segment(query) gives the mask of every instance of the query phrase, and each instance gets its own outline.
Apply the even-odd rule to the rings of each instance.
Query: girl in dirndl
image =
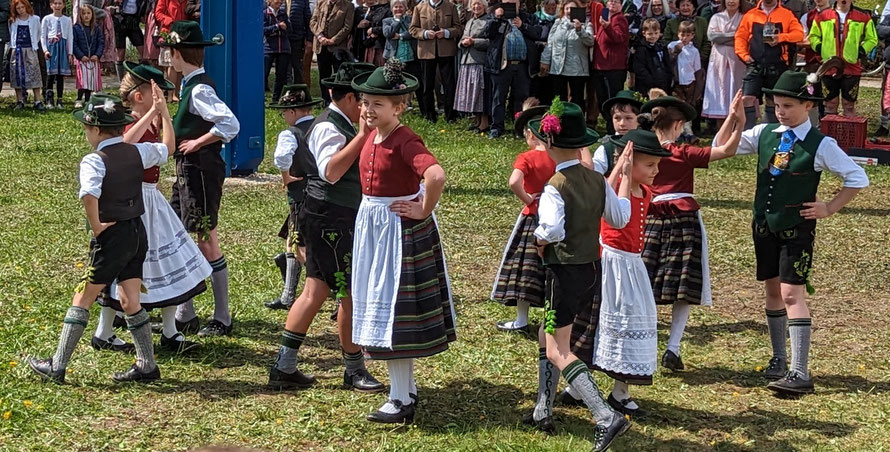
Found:
[[[672,155],[661,160],[658,173],[650,187],[654,197],[649,208],[645,232],[645,244],[642,256],[648,272],[656,305],[672,304],[672,318],[669,339],[661,361],[662,366],[677,372],[685,368],[680,356],[680,343],[689,315],[691,305],[710,306],[712,302],[708,261],[708,247],[706,234],[699,210],[700,206],[694,199],[694,172],[696,168],[707,168],[710,162],[733,156],[736,151],[744,124],[743,110],[739,106],[741,92],[737,92],[731,104],[729,115],[716,135],[724,145],[702,147],[674,143],[683,131],[683,123],[696,117],[695,108],[674,97],[664,96],[648,102],[641,107],[640,127],[654,131],[664,149],[671,151]],[[739,124],[739,113],[742,117]]]
[[[75,109],[82,107],[83,101],[89,101],[91,94],[102,89],[101,71],[99,60],[104,50],[105,45],[103,31],[97,24],[94,14],[94,9],[86,4],[78,9],[78,23],[74,25],[74,43],[73,50],[75,59],[77,98]]]
[[[353,319],[352,339],[373,359],[386,360],[390,378],[390,399],[366,419],[380,423],[413,423],[418,399],[417,386],[414,379],[414,359],[442,353],[455,338],[455,317],[442,245],[433,211],[444,189],[445,173],[420,137],[399,122],[399,116],[406,110],[407,94],[417,89],[418,83],[414,77],[403,73],[401,61],[391,58],[385,66],[354,78],[352,87],[363,94],[359,135],[354,140],[365,140],[359,159],[363,195],[356,221],[352,255]]]
[[[51,5],[53,12],[42,19],[41,41],[45,50],[48,80],[47,81],[47,107],[62,109],[62,101],[64,85],[64,76],[71,76],[71,66],[73,62],[73,31],[71,18],[63,14],[65,5],[64,0],[52,0]],[[55,94],[51,92],[54,81],[56,86]],[[55,105],[52,103],[55,98]]]
[[[544,145],[526,126],[529,120],[537,116],[542,116],[550,106],[538,106],[536,98],[529,98],[523,105],[524,109],[515,120],[515,135],[523,135],[530,149],[517,156],[509,181],[509,185],[513,193],[526,205],[519,215],[504,252],[491,295],[491,299],[507,306],[517,306],[517,316],[515,320],[497,322],[497,328],[502,331],[528,331],[528,312],[530,307],[544,308],[544,293],[545,275],[542,261],[535,245],[534,230],[538,227],[537,209],[539,196],[555,170],[555,164],[548,154]]]
[[[40,100],[42,83],[41,72],[37,53],[40,33],[40,19],[34,15],[33,9],[28,0],[12,0],[10,7],[11,12],[9,26],[12,48],[9,66],[11,84],[15,91],[17,100],[15,109],[20,110],[24,108],[24,95],[26,90],[33,89],[35,101],[34,109],[42,112],[46,107]]]

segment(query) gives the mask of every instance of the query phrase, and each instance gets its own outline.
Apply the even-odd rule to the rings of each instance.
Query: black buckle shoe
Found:
[[[265,307],[274,310],[289,310],[293,303],[289,304],[285,303],[279,298],[275,299],[264,303]]]
[[[219,321],[215,319],[210,321],[207,325],[198,332],[198,336],[202,337],[217,336],[223,336],[230,335],[232,331],[233,327],[233,323],[228,326]]]
[[[540,420],[535,420],[533,412],[528,414],[524,415],[521,422],[524,425],[536,428],[541,431],[550,435],[554,434],[556,430],[552,415],[544,418]]]
[[[570,406],[586,407],[586,405],[582,399],[577,399],[575,398],[565,390],[556,397],[556,401],[559,405],[563,406],[572,407]]]
[[[661,362],[662,366],[673,371],[681,371],[685,370],[685,367],[680,356],[669,350],[666,350],[663,355]]]
[[[385,389],[384,385],[377,380],[365,369],[360,369],[351,373],[344,371],[344,386],[349,387],[356,391],[366,393],[375,393],[383,391]]]
[[[282,281],[286,283],[287,258],[285,253],[280,253],[274,256],[273,261],[280,271],[281,275]]]
[[[307,388],[311,386],[315,383],[316,379],[313,375],[308,375],[296,370],[292,373],[286,373],[274,367],[272,367],[270,371],[268,385],[272,388],[278,390],[286,390],[298,388]]]
[[[125,342],[122,344],[115,344],[115,340],[118,339],[116,335],[112,335],[107,341],[94,336],[91,339],[91,345],[94,349],[99,351],[106,350],[128,353],[135,353],[135,347],[133,344]]]
[[[28,359],[28,364],[30,369],[37,374],[44,380],[53,382],[59,384],[63,384],[65,380],[65,369],[61,369],[54,371],[52,369],[52,358],[41,359],[32,357]]]
[[[524,332],[522,333],[528,332],[528,326],[527,324],[523,326],[518,327],[512,326],[508,326],[509,322],[510,323],[514,321],[501,321],[497,323],[497,328],[499,331],[510,332]]]
[[[782,358],[775,357],[771,358],[767,367],[764,373],[764,377],[768,380],[773,381],[778,380],[784,377],[788,370],[788,365],[786,360]]]
[[[638,403],[638,408],[633,409],[626,406],[632,402],[636,403],[631,397],[624,400],[618,401],[611,393],[606,402],[616,411],[622,414],[631,416],[631,418],[644,418],[648,413],[640,408]]]
[[[621,414],[615,413],[612,420],[609,425],[596,425],[594,435],[594,443],[593,452],[601,452],[607,450],[616,438],[627,431],[630,427],[630,422]]]
[[[183,322],[177,319],[175,321],[176,330],[183,334],[195,334],[199,332],[200,325],[197,316],[187,321]]]
[[[399,411],[396,413],[385,413],[379,410],[367,415],[366,420],[373,422],[387,424],[409,424],[413,423],[414,418],[416,411],[414,404],[407,405],[403,405],[401,401],[397,400],[390,400],[389,403],[393,404]]]
[[[161,334],[159,348],[172,353],[183,354],[200,348],[201,344],[191,341],[186,340],[181,333],[177,333],[173,338],[168,338],[163,334]]]
[[[766,387],[769,389],[780,394],[789,395],[801,395],[814,393],[814,385],[811,379],[802,377],[796,372],[792,371],[788,371],[783,378],[769,383]]]
[[[148,382],[160,379],[160,373],[158,365],[152,370],[148,372],[141,371],[136,364],[133,364],[131,368],[126,371],[114,373],[111,378],[117,382]]]

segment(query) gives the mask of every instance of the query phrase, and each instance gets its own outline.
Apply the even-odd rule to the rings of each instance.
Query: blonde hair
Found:
[[[690,33],[694,35],[695,33],[695,25],[692,21],[684,20],[679,24],[678,33]]]
[[[92,29],[96,24],[96,16],[94,11],[92,7],[88,5],[83,5],[79,7],[78,15],[77,19],[79,24],[83,26]],[[90,20],[88,24],[84,22],[83,15],[84,11],[90,11]]]
[[[659,22],[655,19],[651,17],[643,21],[641,28],[643,32],[650,31],[656,31],[661,33],[661,27]]]
[[[667,94],[663,89],[659,88],[651,88],[648,93],[649,100],[653,100],[658,98],[661,97],[667,96]]]
[[[151,88],[149,84],[139,79],[129,72],[126,72],[123,77],[120,84],[120,97],[125,104],[130,105],[131,103],[131,96],[138,91],[144,91],[146,87]]]

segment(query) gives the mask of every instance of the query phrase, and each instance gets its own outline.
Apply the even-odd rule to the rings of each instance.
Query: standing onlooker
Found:
[[[311,39],[311,33],[309,29],[311,14],[308,0],[287,0],[287,9],[289,12],[289,32],[288,37],[291,49],[290,62],[290,66],[293,71],[293,83],[312,85],[308,80],[304,80],[303,75],[303,58],[305,53],[306,41]]]
[[[34,109],[38,111],[45,111],[45,106],[40,100],[41,89],[43,85],[41,78],[41,68],[37,53],[39,48],[40,22],[28,0],[11,0],[12,15],[9,20],[9,32],[14,41],[10,61],[10,75],[11,85],[15,89],[17,101],[15,109],[20,110],[24,108],[24,97],[26,90],[32,89],[35,97]]]
[[[676,61],[674,95],[679,99],[695,109],[700,99],[705,81],[699,51],[694,45],[695,31],[695,24],[689,21],[682,21],[678,30],[679,39],[670,43],[668,47]],[[695,141],[690,122],[684,124],[685,139]],[[695,113],[700,114],[697,108]]]
[[[606,5],[608,21],[601,16],[595,19],[599,21],[595,36],[596,44],[594,48],[594,72],[593,77],[599,109],[605,122],[608,134],[613,134],[614,130],[610,112],[604,110],[602,106],[605,101],[616,96],[619,91],[623,90],[627,76],[627,70],[628,52],[630,39],[628,22],[626,17],[623,13],[621,0],[608,0]]]
[[[455,90],[455,77],[454,64],[457,51],[457,40],[461,35],[463,28],[459,21],[457,9],[450,0],[423,0],[414,8],[410,30],[411,35],[418,41],[417,56],[421,62],[422,77],[425,82],[422,86],[423,91],[420,98],[420,111],[426,119],[432,122],[436,122],[438,114],[434,97],[436,89],[435,79],[438,71],[444,93],[443,99],[446,121],[453,122],[457,117],[453,109]]]
[[[408,11],[408,0],[391,0],[392,17],[385,18],[383,22],[383,35],[387,40],[383,56],[384,60],[394,57],[402,61],[405,67],[405,71],[413,76],[418,80],[421,92],[424,82],[421,76],[420,61],[416,58],[417,50],[417,42],[411,35],[409,29],[412,18]]]
[[[102,85],[100,64],[99,60],[104,50],[104,34],[94,15],[94,8],[83,4],[78,11],[78,23],[73,26],[74,43],[73,50],[76,61],[76,87],[78,91],[77,100],[75,104],[75,109],[81,109],[84,101],[89,101],[92,92],[102,90]]]
[[[831,0],[817,0],[813,9],[804,14],[800,19],[801,24],[805,35],[804,41],[797,45],[804,48],[804,71],[808,73],[812,73],[817,71],[822,62],[821,56],[811,47],[809,39],[809,33],[816,18],[822,10],[831,8]],[[809,110],[810,123],[818,129],[820,122],[820,118],[824,116],[825,106],[823,101],[817,101],[817,108],[813,108]],[[822,93],[822,83],[820,79],[814,85],[815,92]],[[880,122],[885,125],[885,118],[883,115]]]
[[[158,38],[160,30],[155,15],[155,11],[158,0],[146,0],[146,4],[145,8],[147,13],[146,16],[144,31],[144,53],[139,57],[153,66],[158,67],[157,61],[159,56]]]
[[[264,23],[263,27],[265,64],[264,79],[266,90],[268,92],[268,81],[272,66],[275,65],[275,84],[272,93],[272,103],[276,104],[283,88],[287,81],[289,69],[290,50],[290,41],[288,35],[289,21],[287,12],[282,4],[282,0],[268,0],[264,15]]]
[[[466,24],[473,16],[472,5],[468,6],[466,4],[466,0],[455,0],[453,1],[458,11],[459,21],[462,26],[466,26]]]
[[[186,19],[186,14],[187,0],[158,0],[154,11],[155,19],[160,29],[161,34],[169,33],[171,25],[175,22]],[[170,81],[176,86],[180,85],[182,74],[175,71],[172,66],[172,55],[170,47],[161,47],[159,51],[158,61],[158,65],[165,68],[166,75],[166,79]],[[173,102],[178,102],[178,97],[177,90],[173,90],[172,99]]]
[[[45,95],[47,107],[51,109],[55,108],[62,109],[62,101],[64,86],[64,76],[71,76],[71,67],[73,63],[73,32],[71,18],[64,15],[65,0],[52,0],[51,6],[54,13],[43,18],[41,25],[41,42],[44,49],[48,76]],[[56,92],[52,91],[53,82],[55,82]]]
[[[349,61],[363,61],[365,47],[364,43],[367,35],[366,31],[370,23],[367,19],[370,12],[370,7],[376,4],[376,0],[359,0],[355,2],[356,4],[349,50],[352,56]]]
[[[734,37],[742,17],[743,13],[740,9],[740,0],[724,0],[725,10],[713,15],[710,21],[708,29],[708,39],[713,44],[706,77],[702,116],[719,120],[720,125],[729,113],[729,107],[735,95],[741,88],[745,70],[745,64],[736,56],[734,48]]]
[[[796,18],[800,19],[808,10],[809,0],[782,0],[782,6],[789,10],[793,13]]]
[[[393,15],[389,4],[389,0],[377,0],[377,4],[372,4],[368,13],[367,18],[369,23],[365,33],[365,42],[364,61],[379,66],[383,66],[384,62],[383,55],[386,43],[386,39],[383,35],[383,20]]]
[[[574,0],[562,0],[559,10],[559,17],[554,23],[548,36],[548,40],[540,59],[540,71],[542,75],[550,74],[557,93],[563,100],[569,99],[569,92],[571,96],[571,102],[577,105],[585,105],[584,98],[584,92],[586,81],[589,75],[589,67],[588,48],[594,45],[594,38],[591,24],[588,20],[582,24],[579,20],[570,18],[570,10],[579,6]]]
[[[146,8],[147,4],[147,0],[115,0],[116,5],[114,6],[112,18],[114,29],[116,57],[115,70],[120,81],[126,72],[122,64],[126,59],[126,55],[127,39],[137,50],[138,55],[142,56],[144,52],[144,36],[141,27],[141,22],[145,15]]]
[[[6,73],[7,47],[10,41],[9,29],[8,24],[11,16],[10,11],[10,0],[0,0],[0,91],[2,91],[3,83]]]
[[[188,0],[186,8],[186,12],[187,20],[196,21],[200,21],[201,15],[201,4],[202,0]]]
[[[710,23],[711,18],[717,13],[725,9],[724,0],[707,0],[706,2],[696,8],[695,15],[703,18]]]
[[[542,0],[539,8],[534,15],[540,27],[540,34],[538,38],[534,40],[534,54],[539,59],[547,42],[550,30],[558,17],[559,0]],[[548,101],[554,97],[554,90],[551,84],[552,80],[540,74],[536,64],[529,64],[529,70],[531,73],[530,92],[530,96],[539,99],[543,99]]]
[[[645,19],[651,18],[656,20],[659,24],[661,34],[663,35],[665,31],[667,22],[670,18],[670,8],[667,0],[659,1],[656,0],[651,2],[644,15]]]
[[[355,7],[349,0],[320,0],[310,20],[310,29],[313,34],[313,51],[316,55],[320,81],[328,77],[335,71],[339,69],[340,64],[344,58],[342,54],[347,49],[349,36],[355,12]],[[320,85],[322,97],[326,106],[330,102],[330,94],[326,86]]]
[[[664,34],[664,39],[668,42],[679,40],[679,27],[681,22],[686,21],[693,22],[695,36],[693,42],[700,55],[701,63],[702,67],[707,67],[710,55],[711,48],[711,44],[707,37],[708,21],[704,18],[695,16],[695,12],[697,4],[697,0],[678,0],[678,13],[675,17],[668,20],[666,26]]]
[[[660,23],[655,18],[647,18],[641,28],[644,40],[637,48],[633,56],[634,69],[636,73],[635,90],[645,97],[649,96],[650,89],[655,88],[662,89],[666,94],[670,94],[673,81],[673,60],[667,48],[661,41]]]
[[[487,57],[489,42],[486,31],[490,17],[486,12],[488,5],[487,0],[470,0],[473,17],[466,22],[460,43],[459,66],[454,107],[456,111],[474,114],[473,122],[468,130],[478,133],[488,129],[490,106],[490,89],[484,69]]]

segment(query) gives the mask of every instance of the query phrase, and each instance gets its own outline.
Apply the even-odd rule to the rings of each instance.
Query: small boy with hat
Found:
[[[144,171],[167,160],[168,147],[160,143],[140,143],[134,145],[123,143],[123,128],[135,120],[127,113],[120,99],[113,96],[98,94],[91,97],[84,109],[73,112],[74,117],[82,123],[87,140],[96,152],[85,155],[80,164],[80,196],[92,232],[97,242],[91,252],[90,261],[82,280],[75,290],[72,305],[66,313],[57,350],[51,358],[28,358],[29,367],[44,379],[58,383],[64,383],[67,365],[87,325],[90,308],[98,295],[106,286],[117,280],[123,294],[121,301],[127,325],[134,339],[137,362],[127,371],[115,373],[112,377],[116,382],[157,380],[161,376],[155,360],[148,314],[139,303],[144,261],[148,246],[146,233],[141,217],[144,211],[141,183]]]
[[[810,345],[811,318],[806,301],[806,293],[814,293],[810,281],[816,221],[834,214],[851,201],[860,190],[868,186],[869,181],[863,169],[851,160],[833,138],[827,137],[811,126],[808,113],[821,98],[815,89],[817,78],[815,74],[787,71],[781,75],[773,88],[763,91],[773,96],[779,123],[762,124],[742,133],[737,154],[759,154],[752,228],[756,260],[756,280],[765,282],[767,320],[773,353],[765,372],[769,389],[782,394],[808,394],[815,390],[807,365]],[[825,169],[843,179],[843,187],[828,203],[818,200],[817,193],[821,175]],[[786,325],[791,338],[792,350],[791,365],[788,369],[785,340]]]
[[[279,133],[274,154],[274,164],[281,172],[283,184],[286,188],[289,207],[289,214],[278,235],[286,241],[286,257],[285,286],[280,297],[264,304],[271,309],[289,309],[296,296],[296,290],[305,260],[305,248],[300,238],[297,218],[304,199],[309,174],[315,174],[317,170],[314,159],[308,150],[306,139],[310,127],[314,119],[311,113],[312,107],[320,104],[322,99],[313,100],[307,85],[303,84],[285,85],[278,103],[270,104],[268,108],[277,109],[289,127]]]
[[[219,97],[215,89],[215,83],[203,68],[204,48],[222,43],[216,40],[206,41],[198,22],[179,21],[172,24],[170,31],[158,45],[172,49],[172,67],[184,75],[181,87],[179,108],[173,120],[177,149],[174,154],[177,170],[177,177],[170,202],[188,231],[197,234],[198,246],[212,267],[211,282],[215,305],[213,318],[198,334],[202,336],[229,335],[232,330],[232,319],[229,307],[229,275],[225,257],[221,251],[217,231],[219,211],[225,174],[225,164],[221,154],[222,144],[230,142],[240,132],[240,124],[230,109]],[[197,331],[199,326],[192,300],[178,306],[176,319],[179,331]]]
[[[639,115],[644,98],[638,92],[630,90],[620,90],[615,97],[606,100],[602,106],[602,110],[611,116],[612,123],[616,133],[612,136],[608,136],[601,140],[593,155],[593,169],[606,176],[610,175],[615,161],[616,141],[621,139],[623,135],[638,127],[637,115]]]
[[[546,276],[545,295],[547,303],[545,321],[539,331],[539,385],[538,398],[534,411],[522,421],[549,433],[555,430],[552,417],[552,406],[559,378],[559,370],[576,393],[580,396],[595,418],[594,451],[606,450],[615,438],[626,431],[631,425],[623,415],[613,410],[602,397],[594,379],[586,364],[571,352],[570,340],[573,321],[600,288],[601,274],[597,273],[595,263],[599,258],[598,246],[593,238],[599,236],[600,223],[591,219],[603,218],[614,227],[623,227],[630,220],[630,164],[621,169],[623,177],[618,196],[602,175],[580,164],[579,149],[592,145],[598,138],[596,132],[586,127],[584,111],[578,106],[555,99],[549,111],[541,118],[529,121],[529,127],[536,136],[546,143],[549,154],[556,164],[556,172],[545,187],[539,202],[539,224],[535,232],[539,253],[543,258]]]

